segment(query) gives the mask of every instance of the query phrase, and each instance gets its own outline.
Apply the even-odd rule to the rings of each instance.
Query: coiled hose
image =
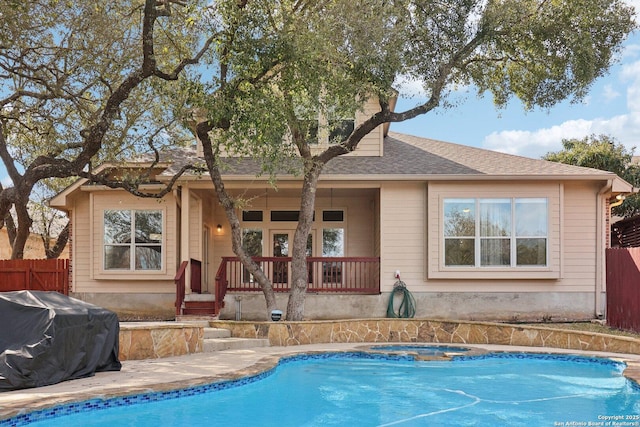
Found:
[[[415,305],[415,300],[412,294],[407,288],[405,283],[400,280],[398,280],[394,285],[393,291],[391,293],[387,310],[387,318],[414,318],[416,310]],[[395,294],[402,294],[403,298],[396,314],[394,308],[394,298]]]

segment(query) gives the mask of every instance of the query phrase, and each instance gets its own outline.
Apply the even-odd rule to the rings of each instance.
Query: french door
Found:
[[[270,232],[271,254],[274,258],[285,257],[292,257],[294,230],[273,230]],[[272,282],[275,288],[282,286],[288,286],[290,278],[289,271],[289,261],[273,261]],[[306,256],[313,256],[313,250],[314,232],[312,231],[308,236],[306,248]],[[309,278],[312,282],[312,272],[309,272]]]

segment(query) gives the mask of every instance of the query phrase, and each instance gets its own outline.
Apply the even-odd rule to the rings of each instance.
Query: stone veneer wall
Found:
[[[519,346],[545,347],[631,354],[640,354],[640,340],[631,337],[615,336],[596,333],[529,326],[512,325],[485,322],[447,321],[420,319],[367,319],[363,320],[283,322],[269,322],[215,321],[211,322],[211,327],[229,329],[233,337],[250,338],[268,338],[272,346],[286,346],[323,343],[390,342],[415,342],[471,344],[493,344]]]
[[[169,322],[165,323],[120,323],[119,342],[119,357],[120,361],[150,359],[198,353],[203,351],[203,326]]]

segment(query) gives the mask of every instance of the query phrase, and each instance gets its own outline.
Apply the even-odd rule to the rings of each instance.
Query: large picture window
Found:
[[[542,267],[547,266],[548,238],[548,202],[546,198],[488,198],[484,199],[466,198],[446,198],[444,202],[444,263],[446,267],[522,267],[533,266]]]
[[[128,270],[157,271],[162,269],[163,213],[159,210],[104,210],[104,270]]]

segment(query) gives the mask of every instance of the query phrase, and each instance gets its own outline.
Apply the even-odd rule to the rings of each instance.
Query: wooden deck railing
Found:
[[[174,282],[176,285],[176,300],[175,304],[176,308],[176,315],[181,315],[186,292],[186,274],[187,268],[190,264],[190,282],[191,292],[196,293],[200,293],[202,288],[201,265],[201,261],[193,259],[189,261],[183,261],[180,265],[178,270],[174,278]]]
[[[188,265],[188,261],[183,261],[180,265],[175,277],[174,281],[176,285],[176,300],[175,304],[176,308],[176,315],[182,315],[182,306],[184,301],[186,290],[186,269]]]
[[[376,294],[380,294],[380,257],[307,257],[309,277],[307,293]],[[216,276],[216,301],[219,295],[223,299],[226,292],[257,292],[262,290],[257,282],[236,257],[223,257],[220,267]],[[262,269],[272,282],[275,292],[286,292],[290,291],[291,269],[291,257],[253,257],[254,261],[260,264]]]

